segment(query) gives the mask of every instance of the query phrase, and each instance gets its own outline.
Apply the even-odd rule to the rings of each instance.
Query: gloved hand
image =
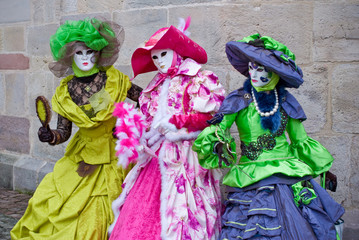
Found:
[[[38,131],[38,136],[40,141],[43,142],[52,142],[54,138],[54,135],[51,130],[48,124],[47,127],[40,127]]]
[[[165,135],[170,132],[177,132],[178,130],[174,124],[170,122],[169,121],[169,120],[171,116],[169,115],[164,117],[163,117],[153,128],[157,130],[161,135]]]
[[[222,167],[222,162],[226,163],[225,164],[225,165],[230,166],[231,163],[229,161],[225,156],[228,154],[227,158],[228,157],[234,158],[233,154],[227,151],[224,147],[225,147],[223,143],[220,142],[216,143],[215,149],[214,149],[216,154],[218,155],[219,161],[219,167]]]
[[[325,178],[325,183],[326,189],[327,189],[333,192],[336,192],[337,184],[337,176],[329,171],[327,173],[326,171]]]
[[[88,164],[83,161],[82,160],[79,164],[77,171],[76,171],[80,177],[85,177],[92,174],[98,166],[99,165],[94,165]]]

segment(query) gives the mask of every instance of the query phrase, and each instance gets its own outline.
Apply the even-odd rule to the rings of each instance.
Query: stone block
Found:
[[[24,70],[29,69],[29,58],[25,56],[22,54],[0,54],[0,70]]]
[[[216,0],[199,0],[201,1],[195,0],[127,0],[125,5],[127,9],[137,8],[156,7],[168,6],[168,5],[172,6],[177,5],[186,5],[200,3],[208,3],[218,1]]]
[[[40,183],[42,180],[48,173],[52,172],[54,167],[55,163],[50,162],[46,162],[46,165],[41,168],[38,174],[38,182]]]
[[[30,6],[31,1],[29,0],[15,0],[17,1],[9,0],[3,0],[1,1],[0,12],[0,23],[15,23],[29,21],[31,20],[31,4]]]
[[[97,0],[78,0],[78,8],[81,9],[82,12],[112,12],[115,8],[115,10],[119,10],[123,9],[124,0],[110,0],[102,1],[100,5]]]
[[[359,39],[331,39],[319,39],[315,41],[315,45],[313,49],[314,57],[314,61],[322,61],[326,62],[331,61],[331,62],[336,61],[359,61]]]
[[[65,0],[61,1],[61,11],[65,13],[76,12],[78,10],[77,5],[77,0]]]
[[[358,61],[359,57],[359,5],[354,3],[349,3],[345,2],[339,3],[316,2],[314,5],[313,32],[314,38],[314,60],[319,61],[343,61]]]
[[[344,224],[343,239],[344,240],[356,240],[358,239],[359,231],[358,229],[353,229],[345,226],[345,222]]]
[[[6,74],[5,77],[6,100],[6,104],[5,107],[7,115],[22,116],[26,113],[26,107],[25,103],[26,95],[26,88],[25,75],[22,73],[12,73],[10,74]]]
[[[49,45],[49,41],[51,36],[56,33],[58,26],[57,24],[46,24],[48,25],[32,26],[28,27],[28,36],[27,47],[29,54],[35,55],[38,56],[51,55],[51,53]]]
[[[46,162],[41,160],[35,159],[29,156],[22,156],[14,165],[14,189],[19,191],[26,192],[31,192],[35,191],[38,184],[39,184],[38,177],[38,173],[42,167],[46,164]]]
[[[18,156],[2,153],[0,153],[0,187],[2,187],[8,189],[13,189],[13,166],[18,159],[19,158]]]
[[[35,0],[37,1],[32,1],[32,8],[33,12],[32,16],[34,23],[47,23],[56,21],[59,18],[61,9],[61,0]]]
[[[338,183],[337,192],[332,192],[328,191],[331,196],[339,203],[346,208],[352,206],[351,193],[354,189],[351,189],[348,187],[350,182],[350,177],[356,169],[351,169],[352,164],[351,161],[351,154],[350,154],[352,143],[352,139],[348,136],[345,135],[341,136],[335,136],[331,135],[319,136],[312,135],[311,137],[319,142],[330,152],[334,159],[331,170],[337,177]]]
[[[353,139],[351,147],[351,162],[350,173],[351,171],[349,182],[349,188],[351,189],[352,207],[355,207],[359,205],[359,170],[358,172],[359,166],[359,147],[358,149],[359,143],[359,136],[357,135],[353,137]],[[358,223],[358,230],[359,228],[359,221]],[[357,219],[359,220],[359,216]]]
[[[53,55],[43,56],[37,56],[31,55],[29,56],[30,60],[30,67],[33,72],[37,72],[38,71],[42,72],[51,73],[52,75],[51,79],[49,76],[47,79],[49,81],[53,81],[55,77],[51,72],[49,68],[49,63],[53,62],[54,60],[52,56]],[[57,79],[57,82],[59,82],[59,79]]]
[[[6,84],[4,76],[1,72],[0,74],[0,114],[4,114],[5,110],[6,100]]]
[[[169,9],[170,23],[176,26],[178,17],[183,17],[192,16],[191,27],[188,29],[191,33],[190,37],[205,49],[210,57],[207,64],[229,64],[225,53],[225,45],[228,41],[239,40],[246,36],[254,34],[258,32],[262,35],[268,35],[285,44],[290,50],[296,54],[298,64],[310,62],[311,58],[312,33],[311,29],[312,23],[312,10],[310,5],[293,2],[284,4],[280,3],[265,3],[260,4],[256,3],[250,4],[237,3],[239,4],[211,5],[181,6]],[[281,9],[280,13],[280,17],[278,17],[278,9]]]
[[[111,16],[108,12],[106,13],[98,12],[100,13],[79,14],[72,15],[66,16],[62,16],[60,20],[61,25],[62,24],[66,22],[64,21],[70,20],[79,21],[77,20],[82,20],[86,18],[103,18],[109,20],[111,20]]]
[[[359,235],[359,212],[358,210],[350,209],[351,210],[346,210],[346,212],[343,217],[344,223],[343,239],[348,240],[357,240]]]
[[[359,73],[359,64],[339,64],[334,68],[332,76],[332,107],[333,129],[334,131],[344,133],[359,133],[359,103],[357,81],[357,77]]]
[[[150,36],[156,32],[159,28],[167,26],[167,9],[141,9],[141,10],[121,12],[117,12],[117,11],[113,13],[113,20],[118,24],[123,25],[125,32],[125,40],[123,45],[121,49],[119,58],[117,62],[122,65],[130,65],[131,57],[136,48],[141,44],[148,40]]]
[[[25,50],[24,39],[24,27],[20,26],[16,26],[12,27],[4,28],[4,49],[7,51],[23,51]]]
[[[288,89],[289,92],[291,92],[301,105],[305,112],[308,119],[303,123],[307,132],[312,133],[321,131],[326,123],[327,122],[328,96],[330,89],[328,74],[330,67],[326,64],[316,64],[307,67],[303,67],[302,69],[304,76],[303,75],[304,83],[297,89]]]
[[[29,109],[30,115],[32,115],[36,116],[35,101],[38,95],[39,96],[45,96],[51,104],[51,99],[54,93],[53,84],[53,74],[49,71],[45,72],[43,71],[35,71],[37,72],[32,72],[29,77],[29,83],[27,88],[28,96]]]
[[[3,46],[4,44],[4,39],[3,30],[4,29],[0,28],[0,50],[1,52],[4,48]]]
[[[29,120],[25,118],[13,117],[8,116],[0,115],[0,150],[6,150],[15,152],[19,153],[23,153],[27,154],[30,150],[29,135],[29,126],[30,128]]]

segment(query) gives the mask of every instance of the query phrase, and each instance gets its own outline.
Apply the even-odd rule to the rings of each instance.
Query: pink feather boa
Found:
[[[118,158],[118,165],[122,165],[122,167],[127,168],[130,163],[136,163],[142,150],[144,145],[141,140],[143,135],[145,131],[145,122],[144,117],[140,111],[135,108],[133,104],[125,103],[126,102],[115,103],[115,108],[113,114],[117,119],[115,130],[115,134],[117,138],[115,150],[116,150],[116,155]]]

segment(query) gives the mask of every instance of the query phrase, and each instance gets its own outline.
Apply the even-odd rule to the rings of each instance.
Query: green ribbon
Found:
[[[302,182],[298,182],[298,183],[292,185],[292,189],[293,191],[295,204],[299,207],[301,203],[306,205],[310,204],[311,201],[317,197],[314,190],[310,188],[302,186]],[[311,197],[308,197],[308,193],[311,193]],[[307,190],[309,191],[306,191]]]
[[[282,60],[288,61],[288,59],[293,59],[291,60],[295,61],[295,55],[283,44],[277,41],[272,38],[267,36],[263,36],[261,37],[259,33],[258,33],[247,37],[245,37],[241,40],[238,40],[238,42],[244,42],[248,43],[255,40],[259,39],[263,42],[265,49],[279,51],[285,54],[287,56],[281,55]]]

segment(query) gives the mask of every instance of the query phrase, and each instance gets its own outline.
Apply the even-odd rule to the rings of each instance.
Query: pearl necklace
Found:
[[[260,116],[264,117],[268,117],[275,114],[277,111],[279,107],[278,94],[276,89],[274,89],[274,90],[276,101],[274,108],[269,112],[261,112],[258,106],[258,104],[256,98],[254,94],[253,88],[252,87],[251,91],[254,103],[256,110],[260,115]]]

